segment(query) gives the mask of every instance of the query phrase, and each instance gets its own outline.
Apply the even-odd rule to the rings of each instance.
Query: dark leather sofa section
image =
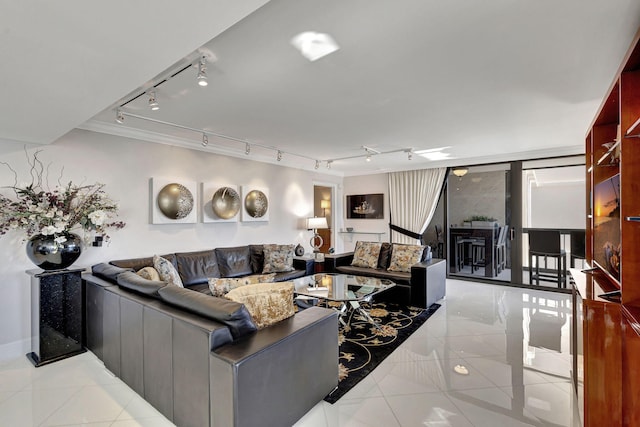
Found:
[[[124,260],[94,266],[91,274],[84,274],[86,294],[86,346],[103,361],[107,369],[120,378],[177,426],[219,426],[292,425],[338,384],[338,322],[336,311],[318,307],[311,307],[269,327],[257,331],[244,305],[197,292],[198,286],[207,287],[205,277],[215,273],[221,264],[209,265],[214,259],[218,262],[218,254],[213,250],[165,255],[175,266],[187,287],[179,288],[140,278],[133,271],[152,264],[152,258]],[[249,263],[253,272],[259,261],[251,253],[261,251],[261,245],[251,245]],[[312,272],[314,265],[303,262],[297,274]]]
[[[397,286],[386,292],[380,294],[379,298],[390,301],[422,308],[427,308],[438,300],[445,297],[446,275],[446,261],[442,259],[430,258],[427,251],[423,257],[429,258],[411,266],[411,272],[401,272],[387,271],[391,255],[391,244],[384,242],[379,255],[377,268],[356,267],[351,265],[353,258],[353,252],[325,255],[325,271],[329,272],[349,274],[387,279],[394,281]]]

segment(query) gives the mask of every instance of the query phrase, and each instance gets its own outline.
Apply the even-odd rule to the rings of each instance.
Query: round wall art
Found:
[[[188,216],[192,211],[194,204],[194,199],[191,191],[184,186],[178,183],[171,183],[164,186],[159,192],[157,198],[157,203],[162,214],[171,219],[182,219]]]
[[[267,213],[268,207],[268,200],[266,195],[262,191],[258,190],[253,190],[246,194],[244,201],[245,209],[249,216],[253,218],[262,218]]]
[[[220,187],[214,194],[212,198],[212,209],[217,216],[222,219],[230,219],[234,217],[238,214],[240,207],[240,197],[238,193],[235,189],[228,187]]]

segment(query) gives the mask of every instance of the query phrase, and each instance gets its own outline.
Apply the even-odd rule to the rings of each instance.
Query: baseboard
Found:
[[[30,339],[24,339],[0,345],[0,363],[6,362],[16,358],[25,356],[29,352],[31,351],[31,343]]]

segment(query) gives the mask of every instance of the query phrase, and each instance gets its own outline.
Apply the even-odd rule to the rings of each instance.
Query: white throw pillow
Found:
[[[153,260],[154,267],[157,271],[159,275],[161,280],[166,282],[170,285],[176,285],[174,286],[184,287],[183,283],[177,271],[171,262],[166,259],[161,257],[157,255],[154,255]]]

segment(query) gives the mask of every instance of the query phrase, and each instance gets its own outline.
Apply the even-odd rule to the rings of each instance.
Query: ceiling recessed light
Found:
[[[291,39],[291,43],[295,48],[299,50],[304,57],[311,61],[314,61],[338,50],[339,47],[333,38],[328,34],[311,31],[302,32]]]

